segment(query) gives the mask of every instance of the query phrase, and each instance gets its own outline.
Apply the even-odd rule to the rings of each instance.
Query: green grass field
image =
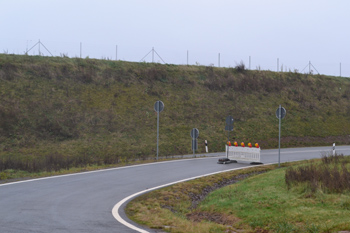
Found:
[[[334,232],[350,230],[350,186],[341,192],[331,192],[323,191],[321,183],[316,190],[312,191],[309,186],[304,183],[296,183],[291,187],[287,187],[285,173],[291,166],[296,167],[312,165],[323,166],[319,160],[314,160],[310,162],[300,162],[289,164],[283,164],[282,168],[271,166],[265,166],[227,173],[178,184],[149,193],[135,199],[128,204],[126,211],[131,219],[139,223],[144,224],[152,228],[158,228],[171,232]],[[242,173],[260,172],[264,170],[268,172],[255,175],[211,192],[194,207],[193,203],[195,194],[199,195],[209,187],[214,186],[226,179],[230,179]],[[345,167],[350,168],[349,158],[347,158]],[[333,172],[328,174],[333,177]]]

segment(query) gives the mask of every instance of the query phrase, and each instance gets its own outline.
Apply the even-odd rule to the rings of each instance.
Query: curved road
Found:
[[[4,184],[0,185],[0,232],[18,233],[41,232],[85,232],[136,232],[120,223],[112,216],[112,209],[114,205],[126,197],[138,192],[158,186],[188,178],[242,167],[251,166],[247,163],[234,163],[225,165],[217,164],[218,156],[223,157],[225,153],[212,153],[211,157],[163,162],[82,173]],[[325,152],[331,152],[332,147],[315,147],[311,148],[281,149],[281,162],[318,158]],[[261,159],[264,164],[278,162],[278,150],[262,150]],[[350,146],[337,146],[337,152],[346,155],[350,155]],[[120,209],[119,213],[124,219],[131,223]]]

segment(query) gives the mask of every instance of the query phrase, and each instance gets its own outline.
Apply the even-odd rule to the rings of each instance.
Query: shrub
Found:
[[[321,164],[313,163],[309,164],[305,166],[300,166],[295,168],[291,167],[286,170],[285,177],[285,181],[289,190],[293,184],[294,185],[306,183],[310,189],[313,194],[320,188],[323,192],[337,193],[341,193],[350,190],[350,173],[348,169],[349,165],[349,157],[344,157],[343,154],[335,155],[329,155],[331,156],[324,155],[321,160]]]
[[[244,72],[245,70],[245,65],[243,61],[242,61],[238,64],[236,64],[235,69],[239,72]]]

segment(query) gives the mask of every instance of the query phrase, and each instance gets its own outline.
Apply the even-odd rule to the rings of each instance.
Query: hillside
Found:
[[[259,143],[263,149],[278,147],[278,122],[275,112],[279,104],[286,108],[287,116],[282,122],[282,147],[306,146],[317,145],[350,144],[350,79],[318,75],[310,75],[290,72],[250,71],[242,69],[198,66],[182,66],[89,59],[9,55],[0,54],[0,172],[7,169],[18,169],[30,171],[53,170],[97,164],[113,164],[128,160],[154,158],[156,154],[156,135],[157,117],[153,107],[156,100],[162,100],[165,105],[164,111],[160,113],[160,156],[191,154],[191,144],[190,129],[199,128],[199,153],[205,152],[203,141],[208,140],[210,152],[223,151],[228,134],[224,129],[226,116],[231,115],[235,118],[234,131],[230,133],[230,137],[238,141]]]

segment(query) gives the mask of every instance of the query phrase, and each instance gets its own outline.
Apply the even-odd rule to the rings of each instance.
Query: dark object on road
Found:
[[[236,163],[238,162],[235,160],[231,160],[227,158],[220,158],[217,163],[220,164]]]

